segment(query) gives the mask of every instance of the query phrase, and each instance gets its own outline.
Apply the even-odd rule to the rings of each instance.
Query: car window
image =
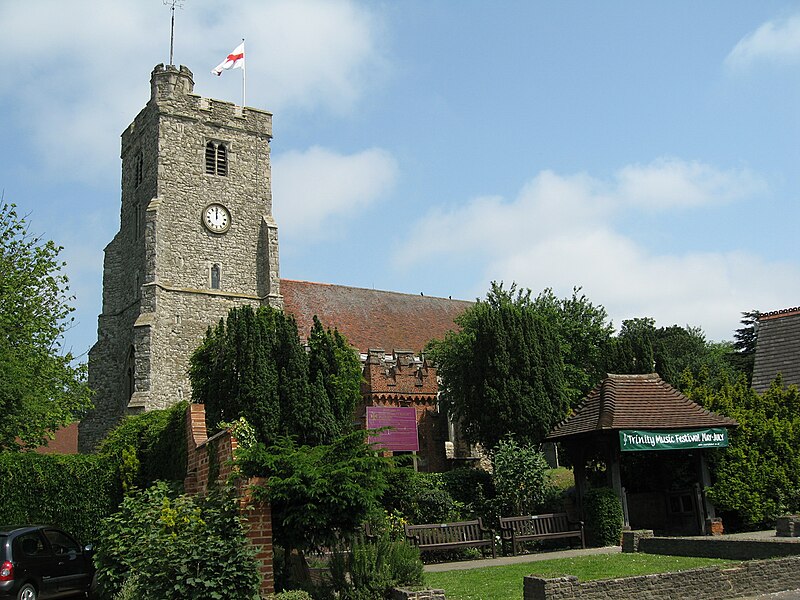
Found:
[[[18,537],[15,542],[16,546],[22,557],[32,557],[46,555],[48,552],[40,535],[36,532],[29,532]]]
[[[53,552],[57,555],[67,554],[71,552],[80,553],[80,547],[77,542],[63,532],[57,530],[49,529],[44,531],[45,535],[50,543]]]

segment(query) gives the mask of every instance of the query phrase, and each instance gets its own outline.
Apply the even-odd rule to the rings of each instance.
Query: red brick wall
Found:
[[[227,480],[233,469],[234,452],[237,447],[237,441],[228,429],[208,438],[207,434],[204,406],[199,404],[190,404],[187,413],[186,423],[187,431],[187,474],[184,485],[187,494],[204,494],[208,489],[212,458],[217,462],[218,470],[216,481],[221,482]],[[252,496],[251,489],[264,483],[263,478],[253,478],[248,480],[240,479],[237,486],[241,511],[247,522],[247,537],[255,547],[261,578],[261,592],[267,594],[274,592],[274,582],[271,508],[269,504],[257,501]]]

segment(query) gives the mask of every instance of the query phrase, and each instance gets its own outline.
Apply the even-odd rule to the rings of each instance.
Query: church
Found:
[[[221,320],[232,307],[269,305],[295,316],[301,338],[308,335],[315,314],[327,328],[337,328],[361,354],[363,369],[361,420],[370,406],[415,408],[418,433],[420,470],[443,471],[470,452],[455,436],[452,425],[438,410],[436,372],[420,353],[427,342],[455,328],[454,319],[470,302],[327,284],[280,279],[278,225],[272,215],[270,144],[272,137],[272,115],[268,112],[195,95],[192,71],[185,67],[159,65],[152,71],[150,100],[121,136],[121,205],[119,230],[104,252],[102,313],[98,316],[98,339],[88,354],[89,384],[94,391],[95,408],[79,425],[79,449],[89,453],[123,416],[166,407],[192,398],[188,373],[189,358],[209,327]]]

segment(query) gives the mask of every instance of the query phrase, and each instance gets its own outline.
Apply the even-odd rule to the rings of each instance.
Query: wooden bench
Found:
[[[492,556],[496,559],[496,552],[494,540],[495,536],[494,531],[485,527],[480,519],[468,521],[438,524],[405,525],[405,534],[408,540],[422,550],[449,550],[470,547],[478,548],[487,546],[492,549]]]
[[[580,540],[582,548],[585,548],[584,527],[582,522],[573,522],[569,520],[567,513],[550,513],[552,514],[531,515],[500,518],[501,535],[503,542],[511,542],[514,554],[516,555],[518,547],[522,542],[558,538],[576,538]]]

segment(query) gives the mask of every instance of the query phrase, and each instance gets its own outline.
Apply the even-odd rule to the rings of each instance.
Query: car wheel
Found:
[[[38,596],[36,588],[32,584],[28,583],[21,587],[17,594],[17,600],[36,600]]]

